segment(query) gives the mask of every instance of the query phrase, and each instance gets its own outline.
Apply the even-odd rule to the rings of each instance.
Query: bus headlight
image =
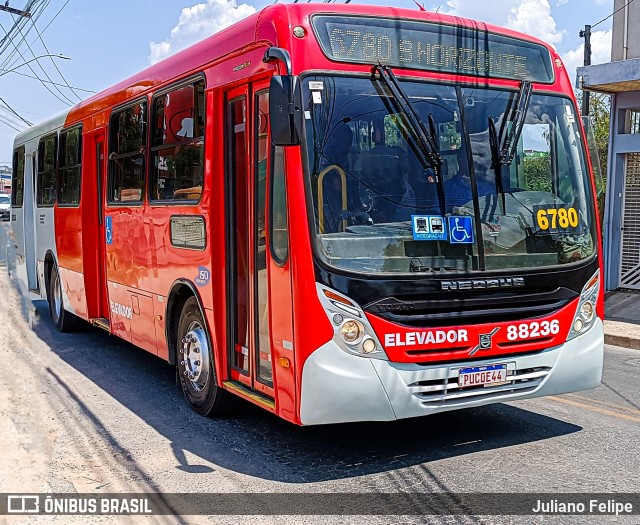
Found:
[[[586,284],[581,293],[578,305],[567,340],[570,340],[584,333],[590,329],[596,317],[595,312],[595,306],[598,297],[600,282],[598,270]]]
[[[580,310],[580,315],[585,322],[590,322],[593,318],[595,309],[593,303],[588,300],[581,305]]]
[[[333,341],[343,350],[355,355],[387,360],[387,356],[376,336],[363,310],[353,301],[347,297],[335,291],[320,284],[316,284],[318,296],[325,312],[332,324],[334,331]]]
[[[363,334],[363,329],[360,324],[356,321],[352,320],[348,320],[342,325],[340,329],[340,333],[344,341],[349,344],[354,344],[358,342],[361,338],[362,332]]]

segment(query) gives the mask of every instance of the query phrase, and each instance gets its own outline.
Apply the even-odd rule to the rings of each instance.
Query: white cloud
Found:
[[[551,44],[556,44],[560,43],[565,32],[558,30],[556,23],[552,15],[549,0],[493,0],[489,9],[487,3],[476,0],[448,0],[445,7],[441,12],[448,14],[474,19],[511,28],[539,38]],[[569,0],[557,0],[559,4]]]
[[[511,28],[539,38],[544,41],[551,44],[556,44],[560,43],[565,32],[558,30],[556,23],[551,13],[550,5],[548,0],[522,0],[519,6],[512,9],[508,17],[507,25]]]
[[[150,50],[149,61],[153,64],[187,47],[192,44],[209,36],[256,12],[255,8],[248,4],[237,5],[235,0],[206,0],[206,2],[182,9],[177,25],[171,31],[169,39],[158,43],[150,42]]]
[[[557,6],[561,6],[567,4],[569,0],[557,0],[556,3]]]
[[[611,45],[612,33],[610,29],[609,31],[596,31],[591,34],[591,47],[592,51],[591,64],[599,64],[611,61]],[[573,80],[576,74],[576,69],[584,64],[584,43],[581,43],[577,48],[566,53],[562,54],[562,59],[571,80]]]
[[[490,9],[486,2],[475,0],[448,0],[445,7],[439,11],[442,13],[473,19],[499,25],[505,26],[507,22],[507,14],[509,13],[520,4],[520,0],[492,0]]]

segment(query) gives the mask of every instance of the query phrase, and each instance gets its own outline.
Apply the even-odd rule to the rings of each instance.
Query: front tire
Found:
[[[51,271],[49,282],[48,299],[50,314],[59,332],[71,332],[78,331],[81,326],[81,320],[69,311],[65,310],[59,273],[55,265]]]
[[[232,401],[232,395],[218,386],[216,379],[212,348],[201,309],[195,297],[191,297],[185,302],[178,325],[177,354],[177,370],[182,390],[192,409],[199,414],[210,417],[227,413],[231,407]]]

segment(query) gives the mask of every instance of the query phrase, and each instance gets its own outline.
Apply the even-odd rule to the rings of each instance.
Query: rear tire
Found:
[[[49,282],[48,299],[50,314],[59,332],[74,332],[80,330],[82,326],[82,320],[70,312],[65,310],[59,273],[55,265],[51,271]]]
[[[191,296],[184,304],[178,326],[176,366],[182,390],[191,408],[200,415],[211,417],[226,414],[232,408],[233,400],[233,395],[219,387],[216,379],[212,347],[200,307],[196,298]]]

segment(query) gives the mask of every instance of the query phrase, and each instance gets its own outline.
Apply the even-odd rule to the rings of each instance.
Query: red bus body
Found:
[[[269,205],[260,218],[250,205],[241,219],[229,214],[229,130],[233,101],[242,101],[243,122],[237,147],[248,153],[234,164],[249,203],[271,198],[271,182],[258,183],[259,158],[268,154],[259,150],[260,121],[258,95],[267,91],[272,76],[286,73],[283,62],[263,62],[266,50],[276,46],[290,53],[293,76],[313,72],[367,75],[372,65],[332,61],[321,51],[309,18],[318,13],[394,18],[468,27],[535,42],[522,34],[477,22],[427,12],[368,6],[303,4],[276,4],[88,99],[61,116],[18,135],[15,145],[18,158],[23,155],[24,201],[12,211],[18,249],[19,272],[29,287],[51,301],[51,270],[59,271],[64,309],[174,364],[181,359],[176,332],[185,300],[193,295],[203,312],[213,354],[216,384],[298,425],[371,419],[388,420],[489,403],[594,387],[601,380],[603,292],[598,288],[593,330],[567,343],[580,299],[576,297],[551,313],[524,315],[519,320],[471,322],[428,325],[395,323],[383,315],[386,307],[366,309],[366,321],[373,330],[387,358],[375,359],[327,349],[336,333],[321,298],[313,247],[314,239],[308,220],[309,200],[303,168],[305,159],[302,146],[283,147],[288,223],[288,256],[280,263],[267,248],[262,275],[258,284],[258,245],[271,242],[265,229],[244,239],[242,231],[258,231],[257,221],[272,221]],[[202,188],[193,190],[201,199],[184,202],[151,202],[148,174],[153,165],[149,143],[141,148],[147,175],[140,203],[129,206],[123,193],[117,205],[107,199],[111,115],[134,101],[147,101],[147,141],[151,134],[154,103],[164,92],[203,79],[206,108]],[[82,144],[80,201],[76,206],[34,204],[38,139],[81,125]],[[430,388],[457,377],[459,368],[505,363],[508,373],[523,375],[518,388],[506,383],[482,391],[459,389],[448,398],[446,387]],[[533,92],[560,94],[575,103],[571,82],[556,52],[547,45],[555,72],[553,83],[533,83]],[[396,76],[469,87],[479,82],[477,77],[441,72],[393,68]],[[457,278],[455,286],[474,289],[494,286],[490,279],[510,279],[515,272],[490,272]],[[229,301],[233,279],[239,279],[251,290],[245,314]],[[204,246],[177,246],[174,230],[195,231],[204,226]],[[229,261],[248,256],[249,275],[230,274]],[[232,315],[248,332],[246,349],[233,339]],[[518,90],[516,79],[482,79],[482,85]],[[272,364],[271,381],[258,377],[260,355]],[[230,254],[229,228],[247,245]],[[247,374],[234,365],[234,351],[246,356]],[[334,294],[340,302],[362,308],[343,290]],[[168,106],[177,115],[186,103],[176,95]],[[485,334],[494,334],[489,348],[473,351]],[[506,337],[524,323],[530,338]],[[268,342],[257,351],[260,327],[267,328]],[[599,239],[592,263],[600,268],[602,257]],[[268,304],[258,312],[257,287]],[[166,135],[175,140],[180,128],[167,126]],[[293,36],[293,28],[304,28],[304,37]],[[545,335],[537,337],[540,326],[546,326]]]

